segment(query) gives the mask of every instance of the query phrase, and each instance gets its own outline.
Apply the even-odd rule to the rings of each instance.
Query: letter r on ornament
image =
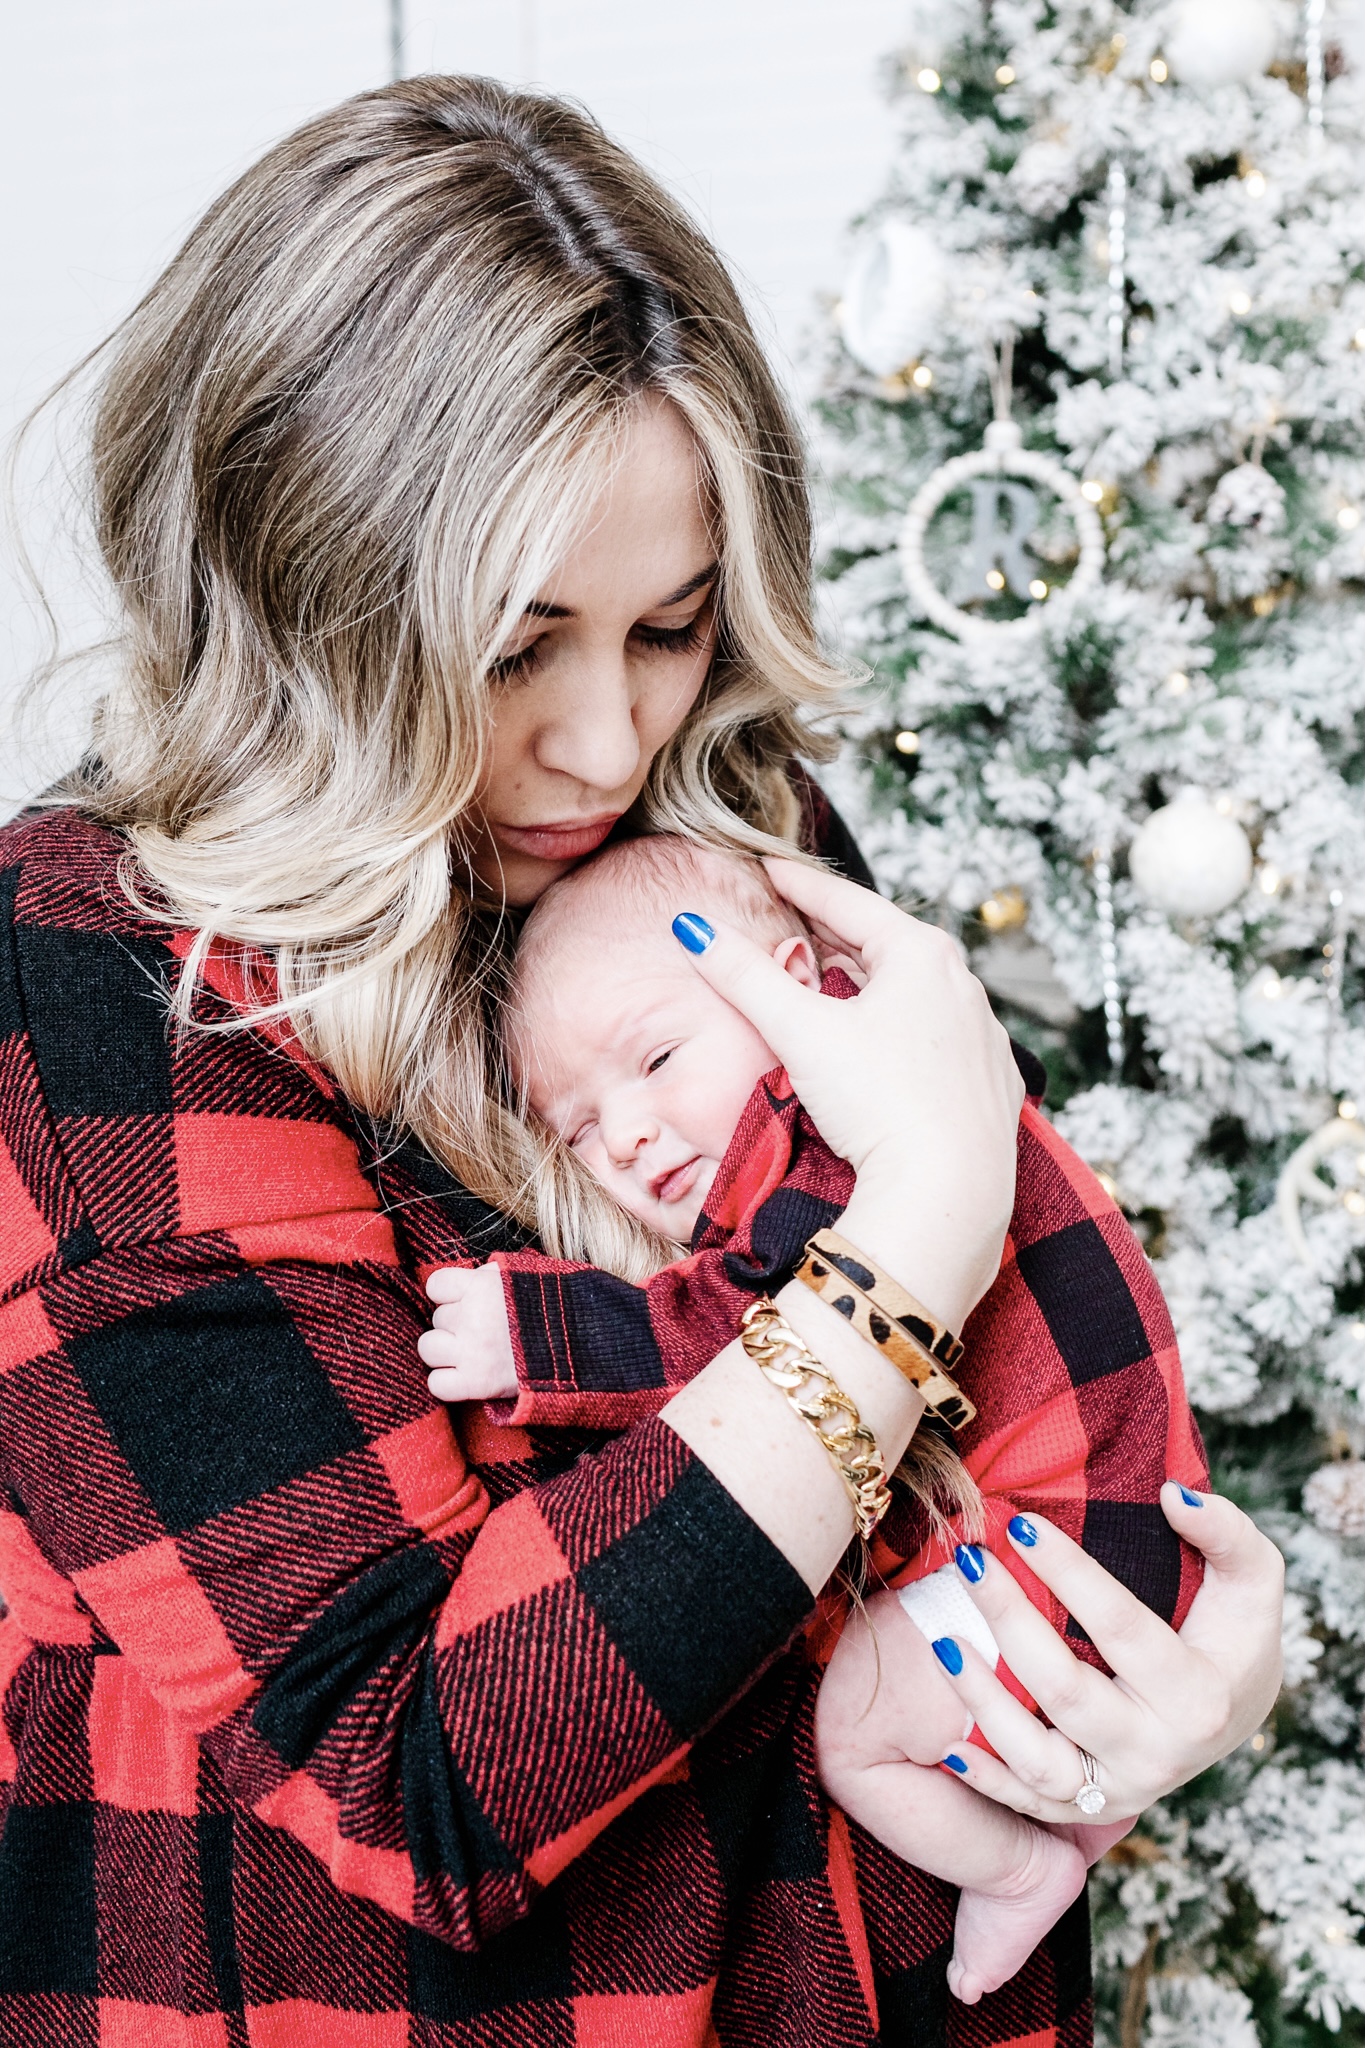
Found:
[[[1017,597],[1028,600],[1030,579],[1038,573],[1025,557],[1024,547],[1039,523],[1037,495],[1023,483],[997,478],[975,479],[969,486],[973,505],[971,595],[978,595],[985,589],[988,572],[997,568],[1004,576],[1009,590]],[[1008,524],[1001,516],[1008,507]]]

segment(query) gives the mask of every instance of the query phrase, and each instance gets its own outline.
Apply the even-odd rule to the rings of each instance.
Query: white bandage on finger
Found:
[[[969,1596],[956,1566],[950,1562],[925,1579],[910,1583],[898,1589],[897,1596],[905,1612],[930,1643],[945,1636],[970,1643],[993,1671],[1000,1658],[999,1647],[988,1624]]]

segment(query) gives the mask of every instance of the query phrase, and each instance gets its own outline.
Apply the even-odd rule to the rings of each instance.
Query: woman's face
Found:
[[[640,406],[615,474],[584,522],[584,529],[557,572],[528,608],[494,683],[494,726],[488,770],[476,809],[472,865],[487,891],[513,905],[530,904],[564,872],[596,849],[639,795],[654,756],[682,723],[705,681],[715,645],[714,593],[718,567],[695,445],[678,412],[655,400]]]

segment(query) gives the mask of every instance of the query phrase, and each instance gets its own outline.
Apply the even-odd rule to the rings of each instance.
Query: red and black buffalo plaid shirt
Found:
[[[899,1862],[821,1800],[813,1767],[810,1597],[794,1570],[665,1424],[647,1415],[621,1434],[492,1426],[479,1409],[452,1415],[429,1399],[415,1341],[428,1319],[418,1276],[436,1264],[518,1248],[518,1235],[419,1150],[369,1129],[322,1074],[264,1033],[168,1033],[163,989],[178,973],[184,940],[132,912],[116,884],[119,841],[68,810],[21,820],[0,832],[0,1474],[0,2043],[15,2048],[248,2048],[873,2048],[1082,2048],[1090,2036],[1084,1904],[1072,1910],[1008,1988],[968,2010],[946,1998],[954,1894]],[[1115,1288],[1121,1347],[1108,1366],[1091,1340],[1077,1366],[1079,1413],[1111,1369],[1133,1383],[1127,1288]],[[202,1013],[229,1017],[241,975],[217,961]],[[1075,1215],[1119,1244],[1115,1218]],[[1149,1377],[1169,1343],[1153,1326]]]

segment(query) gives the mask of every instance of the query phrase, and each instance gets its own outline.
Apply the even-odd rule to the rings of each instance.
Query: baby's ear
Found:
[[[775,948],[772,956],[776,964],[806,987],[818,992],[821,981],[821,972],[810,942],[805,936],[794,935],[785,939]]]

